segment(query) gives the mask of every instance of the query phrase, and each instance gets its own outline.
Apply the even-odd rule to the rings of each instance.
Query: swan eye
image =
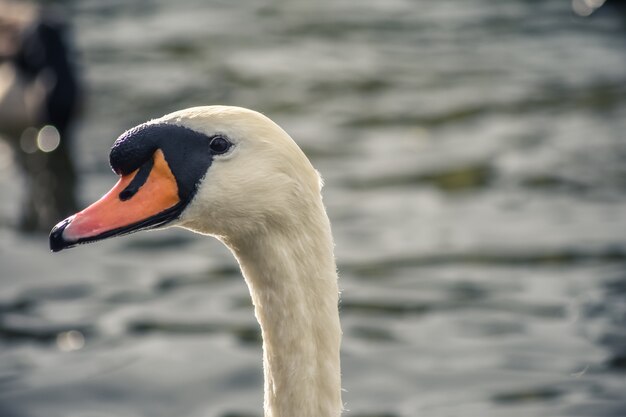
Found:
[[[228,140],[221,136],[216,136],[211,139],[209,146],[212,152],[216,154],[222,154],[229,150],[232,145]]]

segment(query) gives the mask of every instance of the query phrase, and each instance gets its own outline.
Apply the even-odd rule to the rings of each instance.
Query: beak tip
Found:
[[[75,243],[68,241],[64,238],[63,233],[68,225],[70,224],[73,217],[70,217],[58,223],[52,230],[50,234],[49,239],[50,248],[52,252],[58,252],[64,249],[74,246]]]

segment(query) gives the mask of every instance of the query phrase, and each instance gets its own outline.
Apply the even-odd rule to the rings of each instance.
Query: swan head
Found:
[[[321,207],[320,191],[321,183],[319,176],[304,154],[286,132],[268,118],[254,111],[237,107],[207,106],[182,110],[145,123],[126,131],[115,141],[110,154],[110,163],[113,170],[120,178],[116,185],[99,200],[80,212],[62,221],[54,227],[50,235],[50,247],[54,251],[142,230],[178,226],[232,241],[243,236],[250,236],[275,227],[288,228],[312,215],[311,207]]]

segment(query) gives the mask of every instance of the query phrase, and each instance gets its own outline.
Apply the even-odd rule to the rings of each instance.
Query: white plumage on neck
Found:
[[[263,354],[265,385],[265,417],[334,417],[339,415],[341,410],[339,352],[341,334],[337,307],[338,297],[337,280],[330,242],[326,233],[313,233],[308,235],[302,229],[286,235],[269,233],[243,243],[232,245],[232,249],[240,264],[251,294],[255,308],[255,314],[261,326],[263,339]]]
[[[287,133],[265,116],[246,109],[213,106],[190,109],[171,114],[155,121],[177,124],[209,134],[219,133],[227,136],[235,145],[234,151],[214,161],[194,198],[183,214],[178,225],[198,232],[215,236],[226,244],[237,258],[250,291],[257,319],[262,329],[266,417],[338,417],[342,411],[339,353],[341,334],[338,312],[338,294],[337,277],[330,226],[321,198],[321,180],[307,158]]]

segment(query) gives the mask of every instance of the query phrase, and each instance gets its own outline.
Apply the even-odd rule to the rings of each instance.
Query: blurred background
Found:
[[[115,138],[127,128],[178,109],[203,104],[232,104],[260,110],[284,127],[302,147],[325,178],[325,200],[334,230],[342,293],[341,311],[344,333],[342,356],[346,417],[479,416],[626,416],[626,16],[620,3],[600,0],[377,0],[111,1],[84,0],[45,3],[52,11],[23,10],[0,22],[0,74],[23,70],[21,91],[32,91],[41,82],[47,95],[39,112],[16,132],[6,127],[18,116],[0,115],[0,195],[0,415],[4,417],[139,416],[247,417],[262,416],[262,382],[260,337],[247,290],[232,256],[218,242],[178,230],[139,234],[51,255],[45,231],[75,206],[83,207],[109,189],[116,180],[108,165],[108,151]],[[19,60],[29,35],[50,27],[62,29],[50,64],[41,64],[41,52],[53,35],[41,35],[37,68]],[[64,119],[50,117],[62,107]]]

